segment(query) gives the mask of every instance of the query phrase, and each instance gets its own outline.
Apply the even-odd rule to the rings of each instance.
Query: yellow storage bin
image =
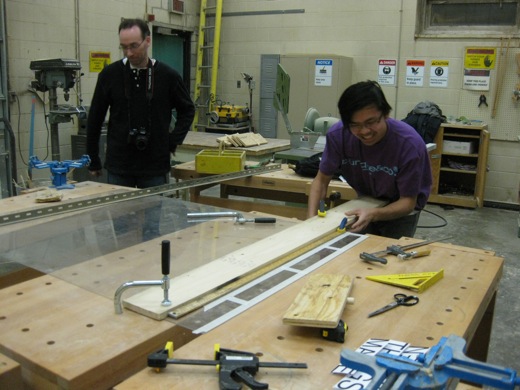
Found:
[[[201,150],[195,157],[195,164],[197,173],[219,174],[240,171],[244,169],[246,159],[245,158],[246,154],[245,151],[241,151]]]

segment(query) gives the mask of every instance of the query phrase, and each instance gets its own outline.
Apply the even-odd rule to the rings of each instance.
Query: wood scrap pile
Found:
[[[263,144],[267,144],[267,140],[261,135],[256,133],[239,133],[233,134],[217,138],[217,141],[225,146],[244,147],[258,146]]]

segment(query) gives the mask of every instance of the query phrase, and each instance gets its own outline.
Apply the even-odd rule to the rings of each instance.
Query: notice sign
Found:
[[[332,78],[333,60],[327,59],[316,59],[315,64],[315,86],[332,86]]]
[[[416,86],[418,87],[423,86],[424,81],[424,77],[425,61],[423,60],[406,60],[406,86]]]
[[[110,52],[91,52],[93,51],[89,52],[89,71],[93,73],[99,73],[106,66],[110,64]]]
[[[393,59],[389,60],[390,59],[380,59],[378,67],[378,83],[382,85],[396,85],[396,69],[397,61]]]
[[[478,69],[464,69],[463,88],[468,90],[485,91],[489,91],[490,81],[490,70]]]
[[[448,84],[448,79],[449,61],[445,60],[432,60],[430,70],[430,87],[436,87],[447,88]]]
[[[464,68],[475,69],[492,69],[495,67],[496,57],[496,48],[483,47],[479,48],[473,47],[469,47],[465,49],[464,64]]]

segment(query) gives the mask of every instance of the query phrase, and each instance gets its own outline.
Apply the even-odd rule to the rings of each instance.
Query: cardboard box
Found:
[[[245,163],[245,151],[235,151],[201,150],[195,157],[195,161],[196,171],[199,173],[220,174],[240,171],[244,169]]]
[[[461,141],[443,140],[443,153],[466,154],[475,154],[477,151],[477,141]]]

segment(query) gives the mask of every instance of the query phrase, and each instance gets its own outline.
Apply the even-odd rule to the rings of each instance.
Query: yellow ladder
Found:
[[[223,0],[201,0],[199,31],[198,36],[197,59],[194,98],[196,109],[195,117],[193,123],[193,131],[203,131],[207,125],[207,116],[212,111],[214,103],[216,99],[216,93],[220,40],[222,9]],[[214,25],[208,25],[208,19],[214,19]]]

